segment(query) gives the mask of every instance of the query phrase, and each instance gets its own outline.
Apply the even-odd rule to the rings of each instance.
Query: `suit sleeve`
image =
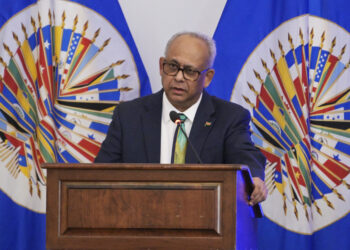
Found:
[[[96,163],[117,163],[122,162],[122,128],[121,124],[120,117],[119,105],[114,111],[112,118],[112,122],[111,123],[108,130],[107,135],[101,146],[100,150],[94,161]]]
[[[259,177],[264,181],[264,171],[266,159],[264,155],[256,148],[251,140],[249,128],[250,117],[250,113],[245,109],[237,116],[236,116],[234,121],[231,125],[226,135],[225,142],[225,149],[224,154],[225,162],[228,163],[242,164],[247,165],[250,169],[251,173],[253,177]]]

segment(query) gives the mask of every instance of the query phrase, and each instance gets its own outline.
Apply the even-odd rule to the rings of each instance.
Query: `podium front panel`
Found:
[[[198,249],[235,249],[236,243],[236,223],[237,201],[237,197],[245,197],[241,194],[237,196],[236,185],[242,185],[242,178],[237,178],[241,170],[234,168],[216,168],[211,165],[199,167],[190,165],[186,168],[180,167],[157,165],[122,165],[118,164],[108,165],[84,165],[70,166],[58,164],[48,168],[47,217],[47,249]],[[249,224],[255,218],[247,218]]]

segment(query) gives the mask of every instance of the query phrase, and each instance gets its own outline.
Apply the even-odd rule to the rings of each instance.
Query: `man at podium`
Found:
[[[106,137],[94,162],[107,163],[171,163],[180,164],[184,163],[225,164],[243,164],[248,166],[253,176],[254,188],[249,204],[253,205],[266,199],[267,191],[264,181],[264,173],[265,157],[252,143],[249,130],[250,112],[237,104],[228,102],[208,94],[205,90],[209,85],[216,71],[212,68],[216,53],[215,41],[202,34],[191,32],[182,32],[174,35],[169,41],[165,50],[165,56],[159,59],[159,66],[163,89],[156,93],[130,101],[120,103],[116,108]]]

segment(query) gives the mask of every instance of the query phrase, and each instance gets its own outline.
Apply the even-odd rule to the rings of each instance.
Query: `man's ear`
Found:
[[[213,69],[209,69],[206,73],[205,77],[204,88],[207,88],[210,84],[214,76],[215,72],[215,70]]]
[[[163,72],[163,65],[165,58],[164,57],[160,57],[159,62],[159,70],[161,76]]]

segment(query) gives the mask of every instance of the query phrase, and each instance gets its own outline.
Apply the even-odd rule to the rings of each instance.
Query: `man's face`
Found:
[[[163,88],[168,99],[174,107],[175,107],[180,111],[184,111],[193,105],[198,99],[204,88],[209,85],[214,74],[214,69],[205,70],[209,67],[208,66],[209,57],[208,48],[205,42],[197,38],[186,35],[184,35],[175,39],[170,46],[167,53],[166,58],[162,57],[159,62],[161,76]],[[180,68],[184,68],[188,70],[201,71],[206,70],[200,74],[197,80],[189,80],[184,78],[184,74],[182,70],[179,70],[176,75],[172,76],[169,75],[164,72],[164,62],[170,63],[173,66],[179,66]]]

